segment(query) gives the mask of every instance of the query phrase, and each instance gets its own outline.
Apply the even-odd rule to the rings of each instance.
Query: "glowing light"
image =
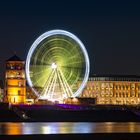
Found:
[[[59,101],[63,99],[65,94],[66,97],[71,97],[73,94],[71,89],[68,83],[67,82],[67,81],[63,74],[60,70],[61,69],[58,69],[56,64],[54,62],[53,64],[55,65],[52,65],[53,67],[52,73],[50,74],[49,78],[46,82],[44,88],[44,89],[41,94],[40,99],[48,99],[52,101],[55,100],[59,100]],[[54,95],[57,93],[59,95]]]
[[[90,67],[88,55],[84,45],[83,44],[75,35],[69,32],[62,30],[54,30],[43,33],[39,38],[38,37],[32,45],[28,53],[26,61],[26,71],[27,81],[29,85],[33,90],[38,97],[40,97],[39,93],[40,92],[33,87],[37,86],[34,84],[38,84],[38,88],[39,87],[43,86],[42,98],[44,98],[43,92],[47,98],[52,98],[58,88],[56,87],[60,86],[63,93],[61,93],[62,99],[65,95],[65,97],[75,97],[79,95],[82,91],[88,79],[89,73],[89,69]],[[75,83],[76,85],[76,81],[80,79],[81,78],[83,79],[79,88],[73,91],[72,86],[73,88]],[[42,46],[45,47],[41,50],[44,52],[40,53],[39,54],[39,50]],[[49,47],[47,51],[46,47],[48,42],[49,45],[48,44]],[[51,65],[50,66],[52,69],[47,68],[47,65]],[[36,73],[36,80],[32,80],[35,76]],[[56,60],[57,63],[55,63],[51,60]],[[31,73],[33,73],[33,75],[31,78]],[[52,43],[51,46],[49,43]],[[41,55],[41,59],[39,59],[40,57]],[[58,70],[58,66],[59,64],[59,68]],[[44,81],[44,83],[42,82],[40,81]],[[67,48],[70,47],[72,48]],[[31,71],[33,70],[34,72]]]
[[[52,63],[51,67],[53,68],[51,69],[56,69],[57,67],[58,66],[54,63]]]

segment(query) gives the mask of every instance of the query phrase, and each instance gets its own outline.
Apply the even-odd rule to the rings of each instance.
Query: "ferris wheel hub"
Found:
[[[56,63],[52,63],[51,67],[52,69],[56,69],[57,68],[57,64]]]

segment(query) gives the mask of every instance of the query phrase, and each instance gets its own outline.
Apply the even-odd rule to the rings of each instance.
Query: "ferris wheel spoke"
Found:
[[[51,81],[53,80],[54,76],[54,71],[51,71],[51,72],[48,78],[46,79],[43,90],[42,91],[40,96],[45,97],[49,96],[47,94],[50,87]]]
[[[83,61],[77,60],[73,61],[75,60],[68,60],[70,61],[66,61],[63,65],[60,66],[69,66],[74,67],[81,66],[82,67],[85,62]]]
[[[73,94],[72,90],[67,81],[64,75],[63,74],[63,73],[59,68],[58,71],[60,74],[64,85],[67,91],[68,96],[69,98],[71,94],[72,95]]]
[[[45,74],[48,68],[46,67],[33,67],[35,68],[32,67],[30,71],[30,74],[31,72],[33,76],[42,75],[44,72]]]
[[[74,52],[71,52],[67,60],[69,61],[70,59],[70,61],[75,60],[79,60],[79,58],[82,59],[84,59],[80,57],[82,56],[83,57],[82,52],[79,52],[75,54]]]
[[[69,69],[75,69],[79,70],[84,69],[83,67],[79,67],[67,66],[61,66],[62,68]]]
[[[34,85],[38,85],[38,83],[42,82],[40,81],[45,81],[46,77],[45,75],[41,76],[40,75],[36,77],[36,75],[34,75],[33,78],[35,77],[36,78],[32,81],[36,81],[34,83]]]
[[[35,64],[32,64],[31,67],[50,67],[51,65],[52,64],[46,63],[37,64],[39,63]]]
[[[56,79],[56,75],[55,72],[53,76],[51,80],[50,78],[50,84],[46,85],[48,86],[45,91],[45,95],[47,98],[52,99],[53,97],[54,92],[55,88]]]

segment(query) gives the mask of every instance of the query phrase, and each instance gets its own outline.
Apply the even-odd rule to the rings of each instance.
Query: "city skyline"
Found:
[[[20,2],[16,1],[10,2],[1,2],[0,9],[0,19],[1,17],[0,30],[1,31],[0,38],[1,47],[0,50],[0,68],[1,66],[0,79],[4,75],[4,71],[5,61],[15,53],[24,60],[25,60],[30,47],[35,40],[37,38],[42,34],[47,31],[54,29],[61,29],[70,31],[74,34],[82,41],[86,48],[89,55],[90,60],[91,68],[90,74],[119,74],[136,75],[140,75],[140,67],[139,63],[140,57],[139,53],[140,51],[140,26],[139,28],[140,20],[140,8],[139,10],[140,3],[135,1],[131,2],[108,2],[88,1],[84,2],[66,1],[53,2],[47,1],[29,1]]]

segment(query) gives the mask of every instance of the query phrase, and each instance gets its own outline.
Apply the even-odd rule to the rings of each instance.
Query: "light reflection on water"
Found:
[[[74,134],[79,133],[77,134],[83,133],[81,134],[88,133],[140,133],[140,123],[138,122],[50,122],[48,123],[44,122],[18,123],[19,122],[12,123],[8,122],[10,123],[1,122],[0,125],[0,135],[4,134],[9,135],[19,135],[24,134],[22,135],[30,134],[28,135],[37,134]]]

